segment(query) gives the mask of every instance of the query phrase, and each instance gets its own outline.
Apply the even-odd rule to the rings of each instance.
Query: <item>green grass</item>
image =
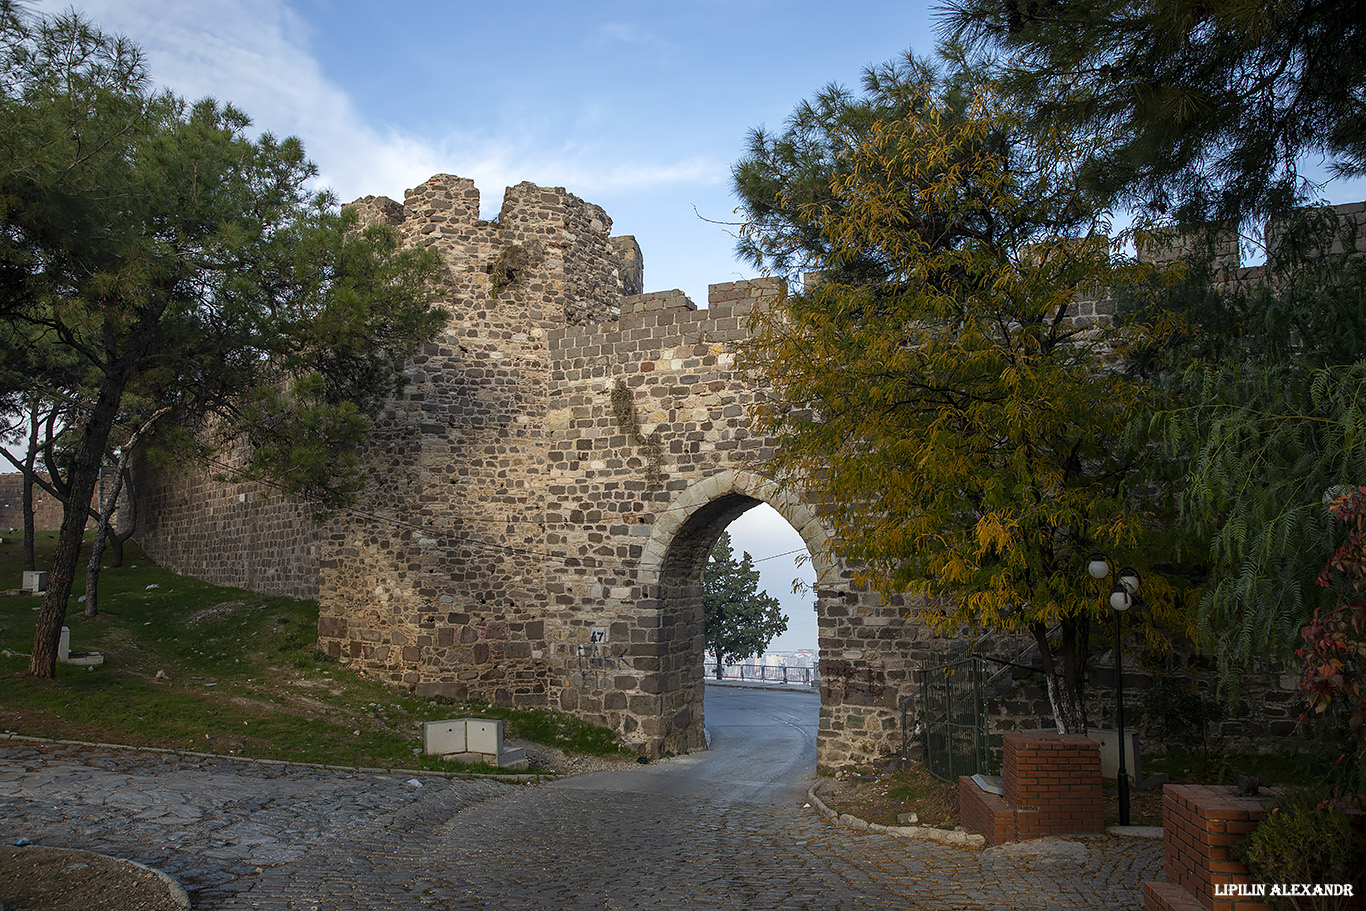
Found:
[[[100,615],[92,620],[83,617],[84,578],[78,581],[67,613],[73,651],[100,651],[105,664],[92,669],[60,665],[55,682],[24,677],[35,628],[39,598],[27,595],[0,598],[0,649],[18,654],[0,657],[0,730],[33,736],[117,743],[336,765],[479,771],[421,755],[421,723],[459,716],[503,718],[509,736],[556,746],[569,752],[608,753],[620,751],[612,732],[557,713],[480,705],[453,707],[417,699],[352,673],[316,650],[317,602],[259,595],[178,576],[152,565],[131,545],[122,568],[103,570],[100,579]],[[22,565],[22,542],[7,534],[0,548],[0,590],[19,583]],[[39,566],[54,546],[55,533],[40,533]]]
[[[502,718],[525,739],[559,748],[567,752],[597,755],[610,755],[622,752],[616,737],[612,731],[571,716],[544,710],[523,710],[475,702],[466,704],[469,714],[475,717]]]
[[[924,796],[927,789],[924,784],[913,780],[902,771],[893,776],[893,782],[886,792],[889,798],[905,802],[911,802],[919,799]]]

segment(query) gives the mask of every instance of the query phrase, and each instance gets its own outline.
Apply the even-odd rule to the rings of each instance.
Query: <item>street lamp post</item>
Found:
[[[1127,567],[1120,570],[1109,595],[1109,603],[1114,612],[1114,670],[1117,704],[1116,713],[1118,765],[1117,778],[1120,826],[1130,826],[1130,801],[1124,725],[1121,638],[1121,615],[1137,602],[1137,593],[1140,583],[1140,576],[1136,570]],[[1097,580],[1105,579],[1110,573],[1109,561],[1101,554],[1093,554],[1088,564],[1088,573]]]

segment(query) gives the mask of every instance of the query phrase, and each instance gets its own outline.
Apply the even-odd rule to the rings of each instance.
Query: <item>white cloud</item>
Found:
[[[592,43],[600,47],[612,44],[624,44],[655,55],[656,62],[673,55],[676,46],[650,30],[631,23],[613,22],[600,25],[593,32]]]
[[[300,137],[320,170],[320,183],[333,189],[343,202],[369,193],[402,198],[403,191],[442,171],[473,179],[484,195],[484,214],[496,213],[504,187],[525,180],[566,187],[581,195],[647,190],[672,185],[715,185],[727,177],[728,164],[698,156],[660,162],[624,160],[605,144],[572,142],[524,127],[517,135],[488,133],[493,126],[432,136],[395,126],[382,127],[367,122],[345,91],[325,74],[309,48],[310,27],[283,4],[269,0],[198,0],[194,4],[167,0],[83,0],[83,12],[108,31],[126,35],[145,50],[156,83],[194,100],[206,96],[231,102],[251,116],[258,130]],[[607,26],[604,37],[640,42],[652,40],[648,34],[629,26]],[[65,8],[66,1],[43,0],[35,8],[49,16]]]
[[[624,162],[606,166],[592,161],[593,150],[584,149],[557,156],[552,154],[537,160],[524,159],[516,166],[529,173],[556,175],[553,182],[582,194],[599,194],[646,190],[665,185],[685,184],[710,186],[722,183],[730,172],[726,163],[700,157],[671,163]]]
[[[599,43],[621,42],[631,44],[637,44],[644,43],[650,39],[649,33],[637,26],[627,23],[606,23],[598,27],[595,31],[595,37]]]

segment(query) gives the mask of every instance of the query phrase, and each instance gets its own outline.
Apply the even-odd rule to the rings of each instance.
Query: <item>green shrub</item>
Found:
[[[1252,882],[1274,884],[1326,884],[1354,882],[1366,852],[1366,840],[1357,834],[1347,814],[1331,802],[1321,801],[1313,790],[1298,789],[1272,804],[1264,820],[1238,847],[1238,855],[1248,867]],[[1333,909],[1343,906],[1344,897],[1314,897],[1294,899],[1267,896],[1274,907]]]

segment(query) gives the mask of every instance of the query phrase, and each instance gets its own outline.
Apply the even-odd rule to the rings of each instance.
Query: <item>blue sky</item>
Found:
[[[82,0],[73,6],[107,31],[127,36],[144,50],[154,82],[192,100],[207,96],[239,106],[263,131],[301,137],[325,184],[344,202],[372,193],[402,200],[404,191],[443,171],[476,180],[485,216],[496,214],[505,187],[525,180],[566,189],[607,209],[615,234],[634,234],[643,249],[646,291],[680,288],[704,307],[708,284],[756,276],[756,269],[733,259],[734,221],[729,168],[744,152],[748,130],[761,126],[777,130],[795,105],[832,81],[856,87],[863,67],[933,46],[933,17],[927,2],[864,2],[840,12],[833,3],[768,0],[692,0],[583,3],[355,2],[351,0]],[[773,648],[815,648],[817,628],[810,595],[793,595],[793,578],[812,576],[789,557],[761,561],[763,588],[782,600],[792,623]],[[801,539],[771,509],[759,506],[731,527],[736,548],[762,558],[802,548]],[[45,0],[27,5],[44,16],[60,13],[74,4]]]
[[[443,171],[476,180],[486,216],[497,213],[504,187],[526,180],[566,189],[607,209],[616,234],[635,234],[644,252],[647,291],[681,288],[704,307],[707,284],[755,275],[754,268],[734,261],[732,229],[708,222],[734,221],[729,167],[744,152],[747,130],[762,125],[777,129],[796,103],[832,80],[856,86],[862,69],[913,48],[932,48],[931,14],[927,3],[864,3],[856,13],[837,13],[829,3],[764,0],[695,0],[582,3],[353,2],[349,0],[82,0],[74,5],[106,30],[125,35],[145,49],[153,80],[193,100],[207,95],[238,105],[261,127],[278,135],[298,135],[342,202],[373,193],[402,200],[404,191]],[[69,3],[45,0],[30,7],[49,14],[68,8]]]

